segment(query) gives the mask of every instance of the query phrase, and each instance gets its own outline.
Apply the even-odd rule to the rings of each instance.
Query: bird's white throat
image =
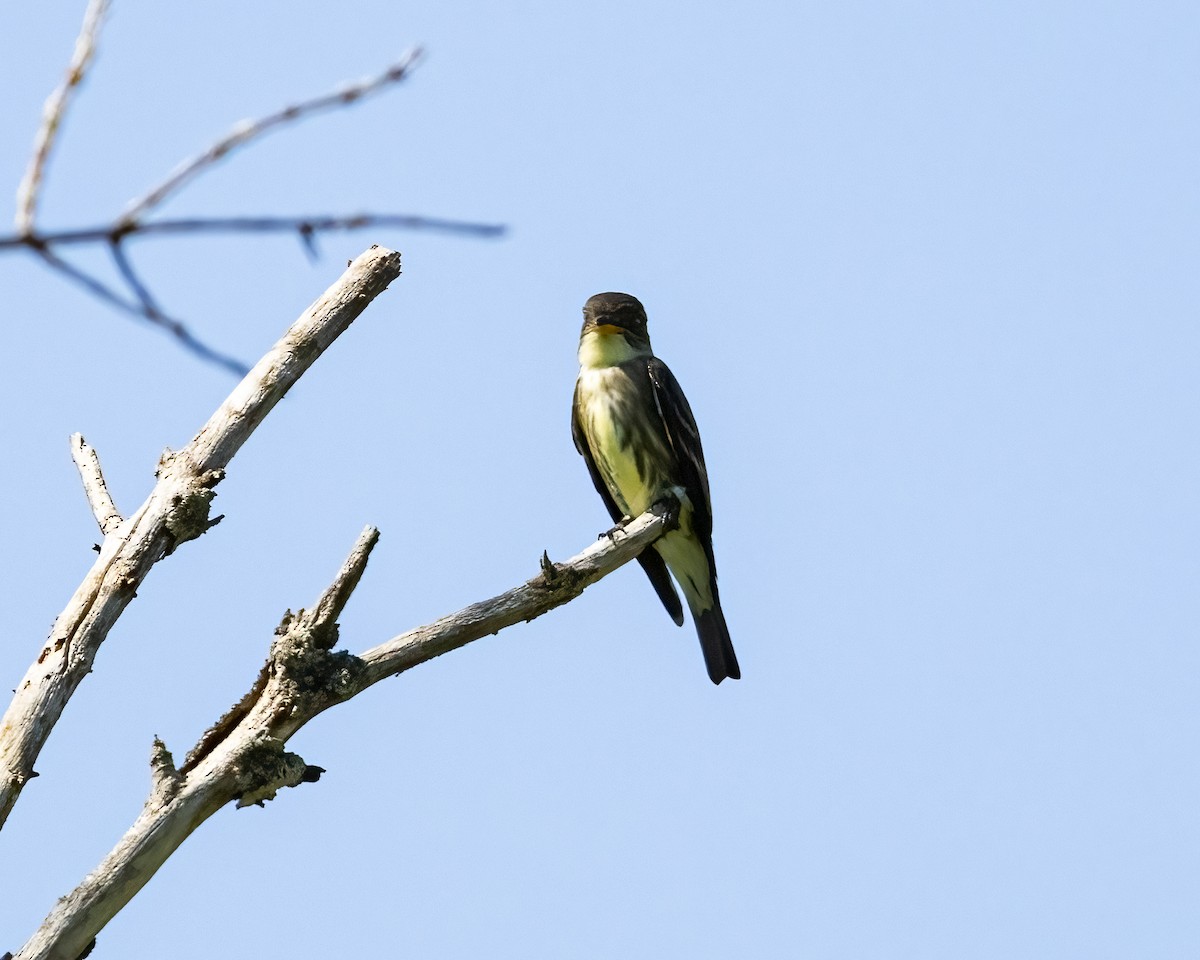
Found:
[[[581,369],[594,369],[614,366],[640,356],[650,356],[649,347],[639,347],[631,345],[625,336],[618,334],[609,334],[590,331],[581,336],[578,354]]]

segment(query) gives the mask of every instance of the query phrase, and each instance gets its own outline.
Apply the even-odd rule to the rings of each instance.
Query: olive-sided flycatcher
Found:
[[[681,603],[671,581],[671,573],[682,589],[698,633],[709,676],[718,685],[725,677],[740,679],[740,671],[720,604],[711,535],[712,525],[709,485],[699,434],[687,400],[668,367],[652,354],[644,308],[635,297],[622,293],[599,293],[586,301],[579,348],[580,370],[574,394],[571,427],[574,441],[614,522],[636,517],[669,494],[679,501],[678,524],[637,558],[674,623],[684,625]]]

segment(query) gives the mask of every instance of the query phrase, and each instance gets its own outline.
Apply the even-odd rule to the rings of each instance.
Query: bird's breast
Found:
[[[594,460],[613,498],[628,516],[638,516],[660,496],[666,487],[672,461],[672,456],[663,436],[661,422],[647,381],[644,388],[623,369],[615,366],[581,370],[578,383],[580,421]]]

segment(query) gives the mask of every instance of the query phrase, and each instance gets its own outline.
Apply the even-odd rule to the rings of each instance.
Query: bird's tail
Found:
[[[714,684],[719,684],[726,678],[741,679],[740,668],[732,645],[730,636],[720,604],[714,588],[713,606],[699,615],[693,614],[709,677]]]

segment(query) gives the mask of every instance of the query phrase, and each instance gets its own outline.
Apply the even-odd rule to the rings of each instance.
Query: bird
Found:
[[[647,314],[640,300],[626,293],[609,292],[592,295],[584,304],[578,356],[580,366],[572,404],[572,438],[612,519],[619,526],[656,504],[667,503],[676,525],[641,553],[638,560],[668,613],[678,627],[684,624],[682,607],[671,577],[679,584],[694,620],[709,677],[714,684],[742,676],[720,602],[712,541],[712,517],[709,484],[699,433],[686,397],[667,365],[653,354],[647,328]]]

